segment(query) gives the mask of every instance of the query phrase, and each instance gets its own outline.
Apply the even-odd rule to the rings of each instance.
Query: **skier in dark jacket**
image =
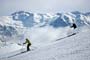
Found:
[[[27,51],[30,51],[30,48],[29,47],[31,46],[31,42],[26,38],[26,39],[25,43],[22,44],[26,44],[27,42]]]
[[[77,26],[74,22],[71,27],[72,28],[76,29],[77,27]]]
[[[72,35],[75,35],[77,32],[77,28],[76,30],[77,26],[75,23],[72,23],[72,26],[69,27],[73,28],[72,33]]]

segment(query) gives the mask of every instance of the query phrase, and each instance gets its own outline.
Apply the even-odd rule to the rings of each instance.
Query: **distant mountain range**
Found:
[[[76,23],[77,26],[80,27],[85,25],[90,26],[90,12],[84,13],[82,13],[78,11],[64,13],[60,13],[52,14],[47,13],[45,14],[37,13],[33,13],[22,11],[17,11],[19,12],[15,12],[10,15],[12,16],[4,16],[0,17],[0,40],[2,36],[10,37],[14,35],[18,35],[18,33],[22,33],[22,30],[25,28],[40,27],[51,26],[55,28],[58,28],[70,26],[72,23]]]
[[[32,13],[21,11],[17,12],[15,12],[11,14],[11,15],[13,19],[14,20],[18,21],[18,20],[23,22],[23,25],[26,27],[32,27],[36,25],[40,26],[41,27],[48,25],[55,27],[55,28],[68,26],[72,24],[72,23],[76,23],[78,27],[79,26],[82,26],[87,24],[88,26],[90,23],[90,19],[89,21],[90,17],[89,19],[90,15],[90,12],[86,13],[82,13],[78,11],[71,12],[65,13],[57,13],[53,15],[48,13],[48,14],[34,13]]]

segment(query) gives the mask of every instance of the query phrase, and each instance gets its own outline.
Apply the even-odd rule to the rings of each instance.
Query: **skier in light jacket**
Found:
[[[25,43],[22,44],[27,44],[27,51],[30,51],[30,48],[28,48],[32,45],[31,44],[30,40],[26,38],[26,39]]]

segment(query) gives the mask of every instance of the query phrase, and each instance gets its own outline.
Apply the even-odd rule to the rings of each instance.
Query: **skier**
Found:
[[[29,48],[31,45],[31,41],[30,43],[29,39],[26,38],[26,39],[25,43],[22,44],[26,44],[27,42],[27,51],[30,51],[30,48]]]
[[[77,27],[75,23],[73,23],[72,26],[69,27],[76,29]]]
[[[74,35],[78,32],[76,28],[77,28],[77,25],[74,23],[71,24],[73,25],[69,27],[73,28],[71,31],[71,35]]]

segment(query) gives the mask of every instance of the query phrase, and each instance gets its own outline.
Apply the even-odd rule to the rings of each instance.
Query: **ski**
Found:
[[[6,57],[9,58],[20,55],[29,51],[24,51],[19,53]]]
[[[56,40],[56,41],[64,39],[68,37],[70,37],[74,35],[76,35],[76,33],[73,33],[73,34],[60,38]]]
[[[9,58],[20,55],[24,53],[30,52],[28,51],[23,51],[21,52],[10,56],[6,57]],[[29,51],[34,51],[32,50],[36,49],[36,47],[32,47],[34,48]]]

